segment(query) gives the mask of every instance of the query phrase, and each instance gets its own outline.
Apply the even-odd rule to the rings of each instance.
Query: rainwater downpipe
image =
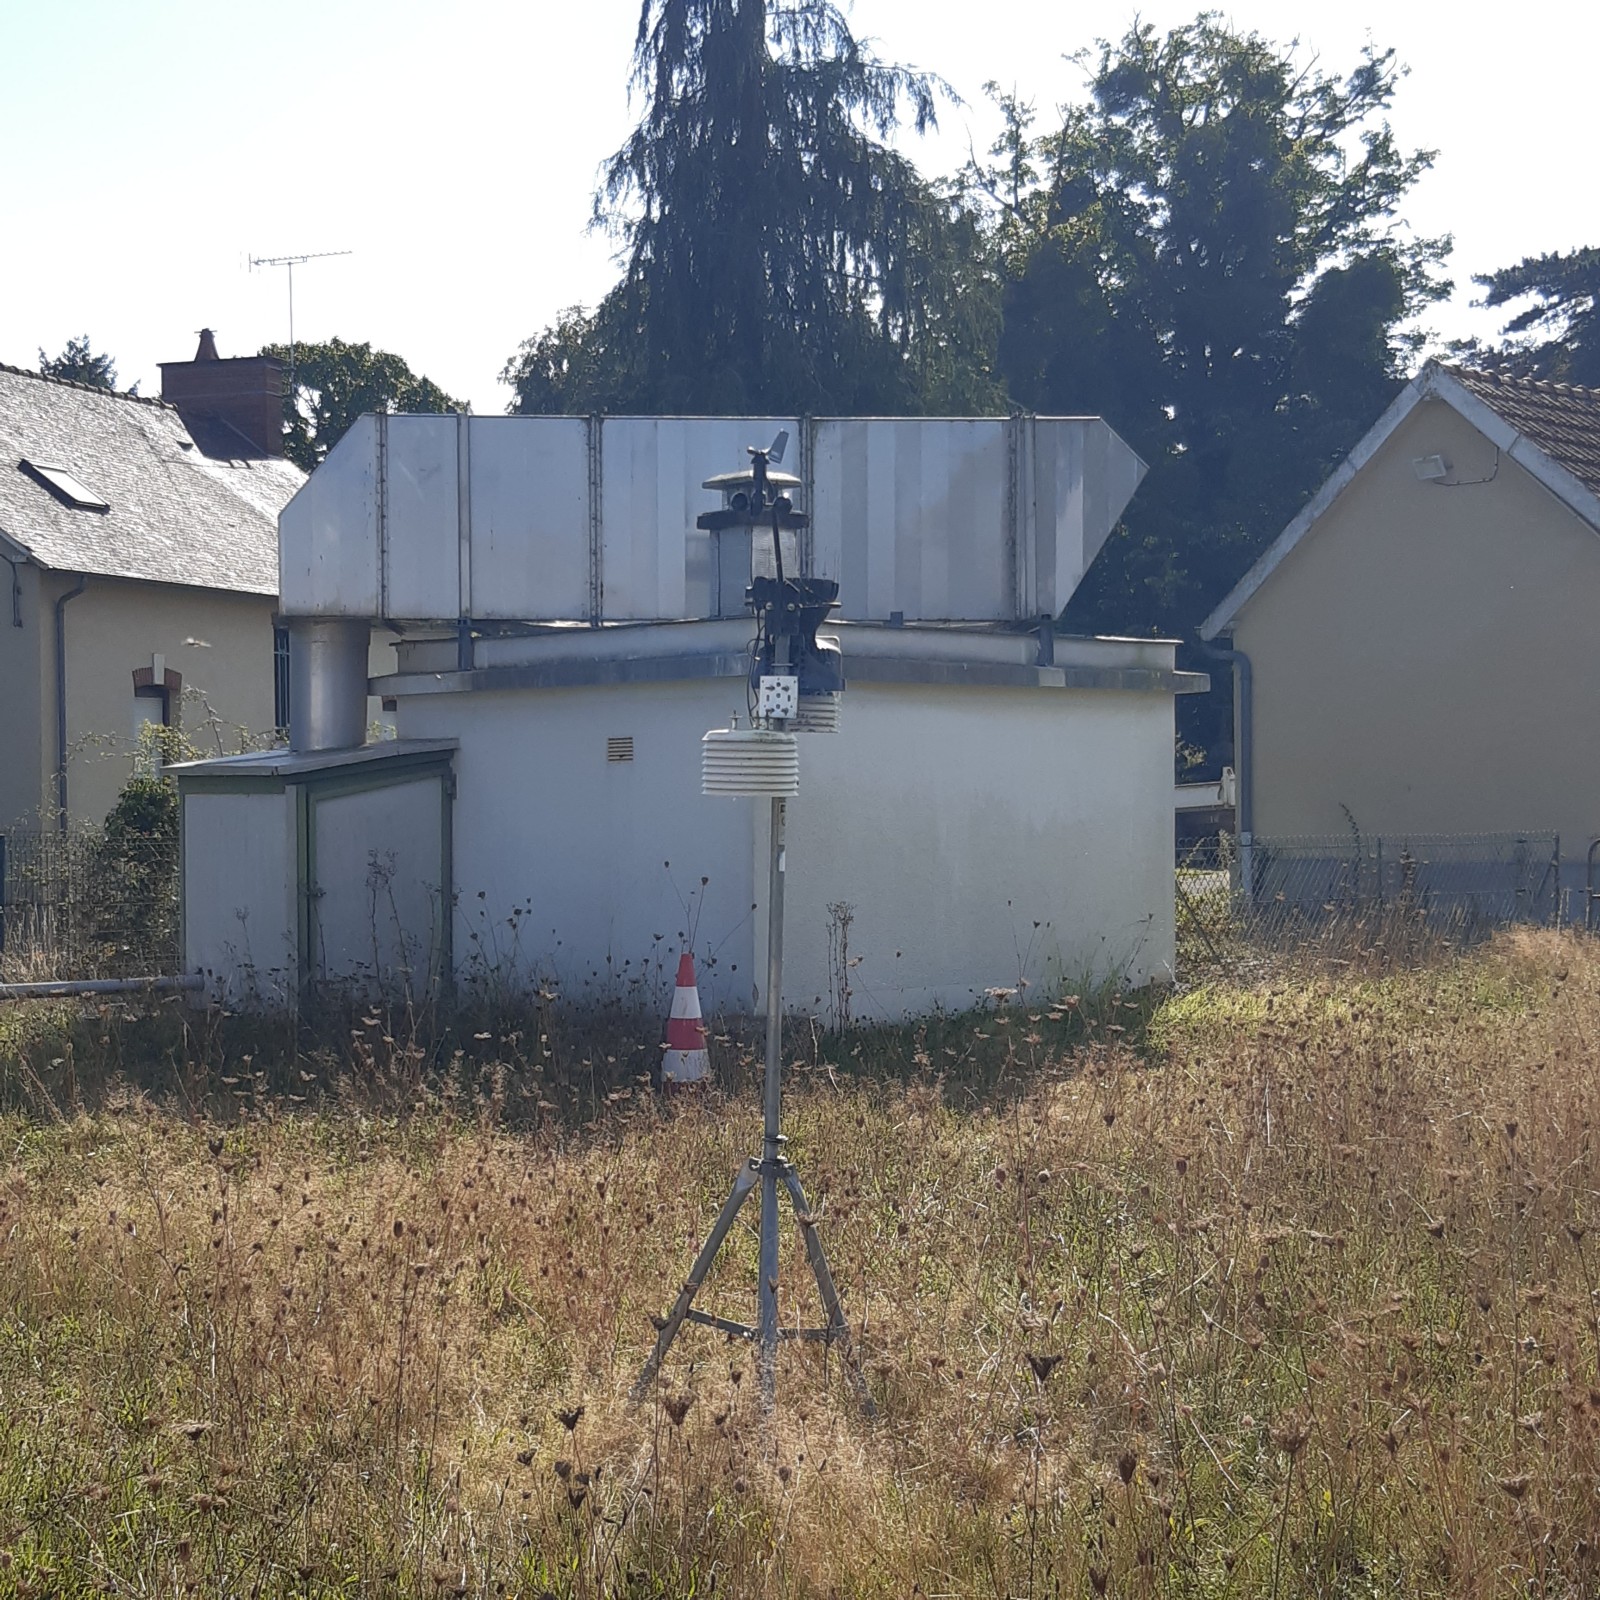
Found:
[[[68,790],[67,767],[68,757],[66,691],[66,644],[64,611],[67,604],[83,593],[87,585],[87,575],[80,575],[76,587],[62,593],[55,602],[55,629],[54,633],[57,761],[56,782],[59,829],[64,832],[68,829]]]
[[[1239,649],[1200,642],[1200,653],[1211,659],[1228,664],[1233,670],[1235,686],[1237,816],[1241,888],[1246,903],[1253,899],[1253,851],[1254,845],[1253,806],[1253,672],[1250,657]]]
[[[10,557],[0,554],[0,560],[5,560],[10,570],[10,584],[9,588],[11,619],[11,625],[16,628],[23,627],[21,584],[17,562]]]

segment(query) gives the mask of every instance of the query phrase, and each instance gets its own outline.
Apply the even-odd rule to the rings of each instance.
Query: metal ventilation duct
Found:
[[[297,754],[354,748],[365,742],[370,624],[365,619],[317,618],[290,620],[290,749]]]
[[[1018,622],[1060,612],[1147,469],[1101,418],[881,419],[371,416],[351,429],[280,516],[280,600],[284,615],[426,623],[579,621],[594,623],[714,617],[719,614],[710,535],[694,528],[696,516],[719,503],[705,476],[785,427],[795,436],[800,503],[812,520],[802,539],[802,569],[840,582],[840,616],[850,620]]]

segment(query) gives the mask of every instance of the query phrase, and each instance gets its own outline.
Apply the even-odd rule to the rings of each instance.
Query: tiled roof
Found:
[[[1535,380],[1452,366],[1442,369],[1535,445],[1580,480],[1589,490],[1600,494],[1600,390]]]
[[[278,593],[277,514],[304,481],[304,474],[287,460],[233,459],[205,455],[174,408],[160,401],[124,395],[0,365],[0,533],[44,567],[66,571],[260,594]],[[70,507],[18,466],[23,461],[64,468],[110,506],[104,513]]]

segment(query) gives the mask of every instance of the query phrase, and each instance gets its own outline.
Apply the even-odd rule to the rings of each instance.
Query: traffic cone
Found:
[[[662,1063],[662,1080],[665,1085],[682,1085],[700,1082],[709,1076],[709,1059],[695,972],[691,954],[685,951],[680,958],[673,1001],[667,1027],[667,1040]]]

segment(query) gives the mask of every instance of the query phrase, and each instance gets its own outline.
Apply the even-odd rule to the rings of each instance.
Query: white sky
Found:
[[[190,358],[200,326],[214,326],[223,355],[245,354],[288,335],[284,269],[248,270],[249,257],[350,250],[295,271],[296,334],[308,341],[336,335],[392,350],[480,412],[502,411],[509,397],[497,374],[518,344],[572,302],[594,303],[616,277],[610,240],[586,230],[596,169],[631,125],[625,84],[638,0],[0,0],[0,361],[28,368],[81,332],[116,359],[120,382],[159,392],[158,361]],[[1406,211],[1418,231],[1454,233],[1456,297],[1428,320],[1441,335],[1494,331],[1497,317],[1470,309],[1472,275],[1538,252],[1600,244],[1600,188],[1589,169],[1600,8],[1590,0],[1542,0],[1511,13],[1467,0],[1350,0],[1336,9],[1295,0],[1240,0],[1226,15],[1281,42],[1295,36],[1329,68],[1345,71],[1368,36],[1410,65],[1391,118],[1401,143],[1440,151]],[[948,170],[991,141],[997,124],[980,87],[990,77],[1036,101],[1045,127],[1055,104],[1078,95],[1083,74],[1063,57],[1142,16],[1162,29],[1192,18],[1198,6],[1132,0],[854,0],[849,20],[885,57],[941,72],[966,102],[943,112],[941,134],[908,150],[928,172]]]

